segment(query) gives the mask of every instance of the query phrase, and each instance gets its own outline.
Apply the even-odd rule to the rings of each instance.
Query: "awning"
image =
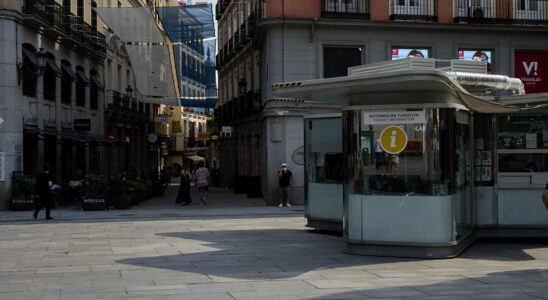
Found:
[[[80,69],[77,69],[77,71],[76,73],[78,78],[82,80],[85,84],[86,86],[90,86],[91,85],[91,81],[90,80],[85,73],[86,72]]]
[[[172,71],[170,55],[168,47],[164,45],[126,45],[127,52],[131,61],[133,67],[135,71],[136,88],[144,95],[151,95],[157,97],[167,97],[176,98],[177,96],[174,83],[175,81]]]
[[[46,62],[49,67],[55,72],[56,72],[58,76],[61,76],[62,74],[62,72],[58,65],[56,64],[55,59],[49,58],[47,58]]]
[[[61,66],[62,70],[66,72],[68,74],[72,81],[76,81],[77,80],[77,76],[76,75],[72,70],[70,66],[71,65],[63,64]]]
[[[95,9],[101,18],[114,33],[125,43],[125,47],[134,70],[136,86],[139,92],[147,98],[178,98],[178,81],[176,77],[175,67],[172,47],[166,33],[159,26],[149,7],[99,7]]]
[[[205,159],[206,158],[196,155],[191,155],[193,156],[188,156],[185,158],[192,160],[194,162],[204,161]]]
[[[484,98],[473,95],[468,92],[454,80],[449,77],[446,72],[437,70],[408,70],[387,72],[304,81],[273,84],[273,96],[288,99],[321,104],[330,104],[345,108],[356,106],[367,106],[416,105],[435,107],[463,107],[481,113],[502,113],[519,112],[530,109],[541,108],[541,106],[524,108],[496,103],[493,99]]]
[[[30,63],[36,66],[37,64],[36,54],[32,51],[26,48],[23,48],[23,54],[29,59]]]
[[[94,73],[93,72],[90,76],[91,81],[100,89],[102,90],[104,89],[104,85],[100,78],[98,74]]]

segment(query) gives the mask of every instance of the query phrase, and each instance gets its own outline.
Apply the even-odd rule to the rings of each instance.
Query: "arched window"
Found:
[[[76,83],[76,105],[78,106],[85,107],[86,103],[86,86],[90,86],[90,81],[88,77],[86,75],[84,70],[82,66],[77,66],[76,69],[76,74],[77,78]]]
[[[72,104],[72,84],[76,77],[75,73],[72,70],[71,63],[66,60],[62,60],[61,65],[62,72],[61,87],[61,102],[65,104]]]
[[[90,108],[93,109],[98,109],[99,105],[99,91],[104,89],[104,86],[102,82],[98,72],[97,71],[92,69],[90,72],[91,85],[90,86]]]
[[[51,101],[55,101],[56,95],[57,76],[61,76],[62,71],[61,70],[56,63],[55,58],[52,53],[47,52],[46,63],[43,78],[43,99]]]
[[[36,73],[37,71],[36,58],[35,54],[36,50],[31,44],[23,44],[22,63],[22,68],[21,72],[22,80],[22,89],[23,95],[27,96],[36,97],[37,81]]]

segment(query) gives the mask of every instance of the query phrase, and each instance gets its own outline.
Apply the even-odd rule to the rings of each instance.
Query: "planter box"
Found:
[[[10,209],[16,211],[30,211],[34,210],[34,202],[32,198],[15,198],[10,200]]]
[[[81,206],[82,210],[87,211],[101,211],[106,210],[108,209],[107,204],[107,202],[105,198],[92,198],[94,199],[87,198],[83,198]]]

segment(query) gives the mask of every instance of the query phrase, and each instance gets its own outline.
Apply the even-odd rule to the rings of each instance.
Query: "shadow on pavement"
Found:
[[[370,282],[372,287],[345,292],[314,297],[306,297],[306,299],[360,299],[379,298],[388,299],[406,297],[402,299],[444,299],[448,300],[457,299],[543,299],[548,295],[548,271],[540,269],[527,269],[525,270],[495,272],[484,275],[454,276],[455,280],[431,283],[421,283],[422,278],[412,279],[404,284],[390,283],[390,278],[385,278],[388,282],[381,283],[390,286],[382,287],[375,287],[375,281]],[[357,287],[356,282],[348,282],[346,287],[341,282],[340,288],[348,288]]]
[[[295,277],[314,270],[338,268],[368,266],[376,264],[382,264],[416,262],[426,264],[436,260],[428,260],[405,258],[364,256],[349,255],[344,253],[346,245],[342,237],[335,235],[313,234],[311,230],[283,229],[268,229],[266,230],[241,230],[194,232],[171,232],[158,234],[164,237],[182,239],[193,247],[188,251],[182,251],[181,255],[130,258],[117,261],[119,263],[151,268],[158,268],[182,272],[198,273],[231,278],[253,278],[274,279]],[[536,259],[525,253],[523,249],[529,249],[532,245],[517,245],[504,250],[507,245],[481,243],[473,246],[460,257],[472,262],[476,259],[503,261],[507,260],[518,261],[526,261]]]

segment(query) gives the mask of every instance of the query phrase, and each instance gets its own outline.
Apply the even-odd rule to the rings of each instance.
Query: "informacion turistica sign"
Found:
[[[419,124],[426,123],[425,110],[420,110],[418,111],[369,111],[363,113],[363,124],[370,125],[385,125],[408,124]]]

